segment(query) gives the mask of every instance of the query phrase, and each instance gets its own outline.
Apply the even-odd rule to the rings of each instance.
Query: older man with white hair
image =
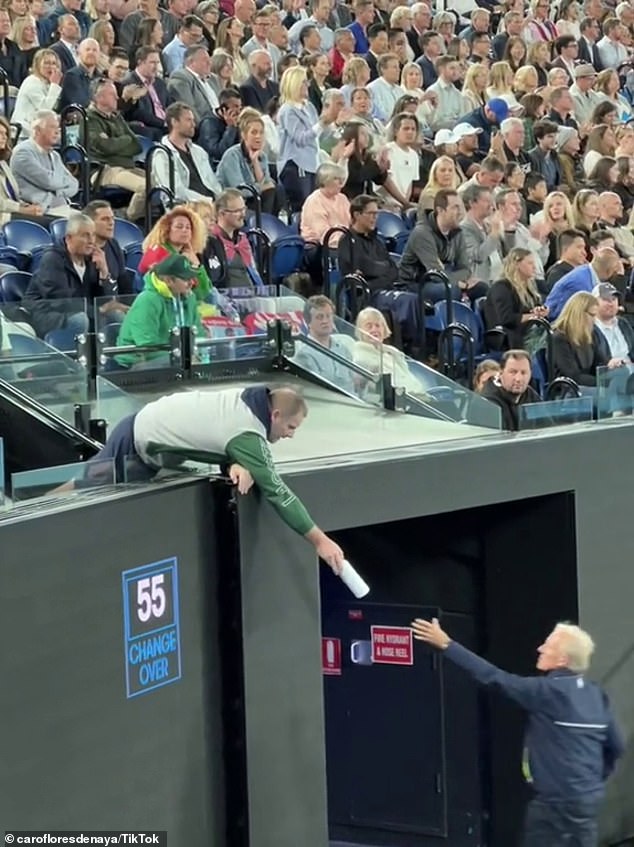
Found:
[[[79,184],[76,178],[67,170],[56,148],[60,140],[60,118],[54,111],[43,110],[36,113],[31,123],[31,138],[16,146],[11,158],[11,169],[18,185],[20,200],[40,207],[44,213],[50,215],[68,217],[71,213],[70,201],[79,192]]]
[[[524,150],[525,132],[523,121],[519,118],[511,117],[503,121],[500,126],[500,131],[503,141],[503,146],[502,151],[507,163],[514,163],[518,165],[524,173],[529,173],[532,169],[531,161],[528,155]]]
[[[538,649],[537,669],[545,676],[522,677],[503,671],[451,639],[435,617],[431,622],[417,618],[412,624],[415,638],[443,651],[445,657],[468,673],[479,684],[496,689],[521,706],[528,714],[525,749],[524,771],[534,791],[533,799],[529,802],[524,827],[524,847],[563,847],[574,844],[578,847],[595,847],[598,839],[598,816],[607,781],[625,747],[623,738],[611,710],[607,695],[599,686],[585,678],[594,649],[594,644],[589,634],[574,624],[558,623]]]

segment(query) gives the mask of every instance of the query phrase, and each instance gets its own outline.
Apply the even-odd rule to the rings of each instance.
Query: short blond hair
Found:
[[[567,667],[574,672],[581,673],[587,671],[590,666],[591,659],[595,649],[595,643],[589,634],[578,626],[570,623],[560,622],[555,627],[555,632],[561,636],[562,645],[560,649],[566,656],[568,660]]]
[[[280,103],[297,104],[303,102],[301,91],[302,86],[307,80],[307,74],[306,69],[300,66],[288,67],[284,72],[280,81]]]

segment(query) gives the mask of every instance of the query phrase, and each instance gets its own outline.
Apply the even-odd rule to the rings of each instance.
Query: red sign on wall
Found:
[[[342,659],[341,640],[337,638],[322,638],[322,671],[324,675],[342,675]]]
[[[412,630],[406,627],[371,626],[372,654],[372,662],[378,664],[413,665],[413,637]]]

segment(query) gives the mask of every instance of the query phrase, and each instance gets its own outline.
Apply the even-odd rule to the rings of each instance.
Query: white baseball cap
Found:
[[[447,129],[439,129],[434,136],[434,145],[439,146],[445,144],[457,144],[461,137],[457,135],[454,131]]]
[[[465,122],[456,125],[452,132],[460,139],[466,136],[476,134],[481,134],[483,130],[479,127],[475,127]]]

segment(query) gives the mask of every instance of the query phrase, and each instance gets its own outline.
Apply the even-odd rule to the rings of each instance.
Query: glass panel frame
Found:
[[[115,466],[114,459],[100,459],[88,461],[48,467],[13,473],[11,477],[11,487],[13,502],[22,503],[26,500],[35,500],[45,497],[69,495],[82,488],[70,486],[66,489],[60,488],[75,480],[83,479],[88,468],[99,469],[99,481],[90,485],[91,490],[115,485]],[[35,493],[23,494],[32,490],[36,489]],[[46,487],[46,491],[41,491],[41,487]]]
[[[519,430],[521,432],[552,428],[560,426],[568,426],[581,423],[592,423],[594,415],[594,399],[592,395],[588,394],[579,397],[567,397],[555,400],[524,404],[518,406]]]
[[[627,416],[631,416],[634,410],[634,365],[626,364],[617,368],[599,367],[596,372],[596,389],[592,392],[595,396],[597,419],[603,421],[615,418],[620,419]]]

